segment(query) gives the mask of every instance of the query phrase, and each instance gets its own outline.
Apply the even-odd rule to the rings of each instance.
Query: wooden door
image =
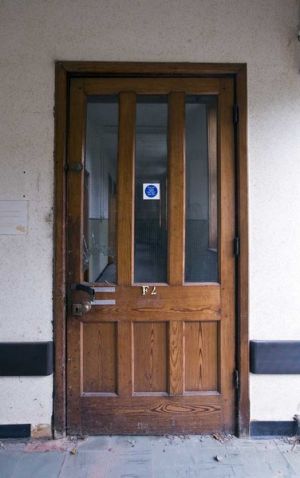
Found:
[[[96,434],[141,434],[233,432],[235,424],[235,393],[233,379],[235,364],[235,273],[233,249],[234,231],[234,141],[232,115],[233,107],[233,80],[229,78],[80,78],[71,80],[68,152],[67,192],[69,300],[67,330],[67,348],[68,432]],[[80,304],[90,298],[84,290],[74,290],[75,285],[86,280],[97,294],[90,311],[80,316],[74,314],[73,304]],[[85,177],[89,177],[89,192],[85,193]]]

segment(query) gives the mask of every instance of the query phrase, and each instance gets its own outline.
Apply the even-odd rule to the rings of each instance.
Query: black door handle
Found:
[[[88,283],[78,283],[76,284],[72,284],[71,286],[71,290],[82,291],[88,294],[90,298],[91,302],[95,300],[95,292],[94,288],[88,285]]]

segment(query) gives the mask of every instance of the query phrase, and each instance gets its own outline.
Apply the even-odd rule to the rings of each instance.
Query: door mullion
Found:
[[[168,149],[168,177],[169,181],[168,188],[168,215],[169,219],[168,224],[168,283],[171,285],[179,285],[183,284],[184,278],[185,238],[185,94],[182,92],[172,92],[169,96]]]
[[[174,321],[169,321],[169,395],[180,396],[184,393],[184,345],[183,341],[184,329],[184,321]]]
[[[136,104],[136,97],[135,93],[129,92],[124,93],[120,93],[119,106],[119,139],[118,162],[118,177],[117,200],[117,279],[118,285],[131,285],[133,277],[133,225],[134,203],[134,170],[135,148],[135,126]]]

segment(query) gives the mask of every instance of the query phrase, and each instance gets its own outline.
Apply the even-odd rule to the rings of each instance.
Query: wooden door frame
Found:
[[[238,106],[238,120],[235,125],[235,158],[236,212],[236,234],[240,240],[240,251],[236,263],[236,329],[237,333],[236,354],[236,364],[239,376],[239,385],[236,404],[236,432],[238,436],[247,436],[249,432],[249,357],[248,334],[248,185],[247,160],[247,64],[166,63],[118,62],[90,62],[56,61],[55,68],[55,144],[54,157],[55,163],[54,260],[53,304],[54,326],[54,401],[53,430],[54,438],[64,436],[66,432],[66,276],[66,171],[69,95],[70,79],[76,77],[186,77],[230,77],[234,79],[235,91],[235,102]]]

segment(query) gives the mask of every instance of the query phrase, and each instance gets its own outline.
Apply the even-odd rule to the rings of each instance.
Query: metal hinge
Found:
[[[81,172],[83,169],[83,164],[81,163],[69,163],[65,165],[65,171]]]
[[[234,239],[233,244],[233,252],[235,257],[239,257],[240,253],[240,239],[237,235]]]
[[[235,125],[238,124],[239,120],[239,106],[236,104],[234,104],[233,107],[233,122]]]
[[[239,389],[239,372],[236,368],[233,373],[233,381],[234,387],[235,389]]]

